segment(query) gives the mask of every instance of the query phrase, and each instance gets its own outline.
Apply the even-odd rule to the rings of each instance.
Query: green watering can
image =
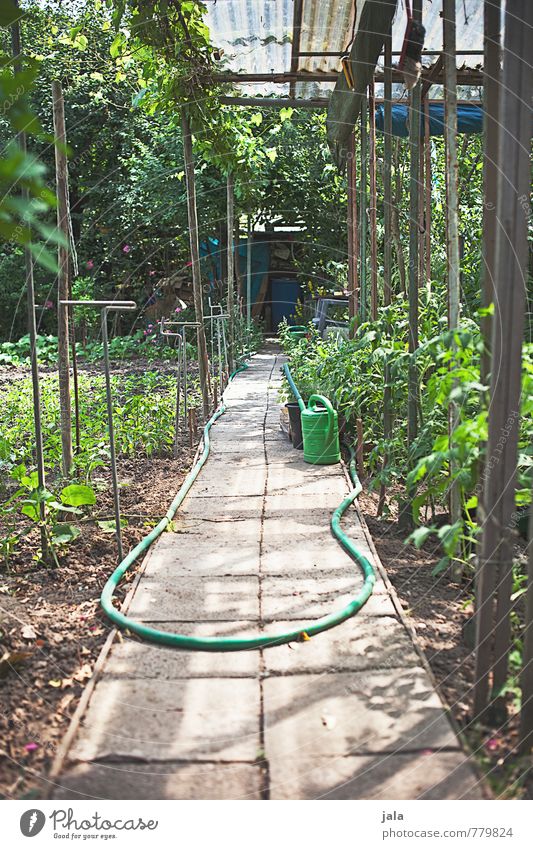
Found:
[[[299,340],[306,337],[307,333],[307,327],[300,325],[295,325],[288,328],[288,330],[292,338]]]
[[[337,412],[333,408],[328,398],[314,393],[309,399],[308,407],[301,410],[301,420],[304,449],[304,460],[309,463],[317,465],[335,464],[340,462],[340,454]],[[322,406],[317,409],[317,403]]]

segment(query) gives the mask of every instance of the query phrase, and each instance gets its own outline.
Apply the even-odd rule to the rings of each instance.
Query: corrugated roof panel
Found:
[[[204,0],[207,8],[207,20],[213,43],[225,50],[223,68],[237,73],[259,74],[290,72],[293,31],[294,0]],[[365,0],[302,0],[302,26],[300,36],[300,52],[308,52],[341,54],[351,43],[354,29],[353,21],[355,10],[359,19]],[[483,50],[483,0],[456,0],[457,24],[457,51]],[[442,0],[423,0],[423,22],[426,29],[425,50],[442,51]],[[334,73],[340,70],[339,56],[322,56],[300,57],[298,70],[317,73],[325,72]],[[393,52],[401,50],[406,25],[405,0],[399,0],[393,27]],[[296,87],[297,96],[319,96],[331,90],[331,83],[299,82]],[[288,93],[288,85],[269,82],[264,84],[247,84],[246,93],[279,94]],[[460,54],[457,61],[458,67],[476,68],[482,64],[482,56]],[[425,56],[423,64],[432,65],[436,57]]]
[[[204,0],[207,8],[206,22],[210,30],[212,43],[224,50],[225,66],[232,71],[246,73],[264,73],[289,71],[290,67],[293,15],[293,0]]]
[[[303,0],[302,19],[302,27],[300,39],[300,52],[343,52],[351,41],[353,32],[355,5],[353,0],[333,0],[329,3],[315,0]],[[300,70],[329,72],[339,70],[339,57],[317,57],[301,57],[299,66]]]

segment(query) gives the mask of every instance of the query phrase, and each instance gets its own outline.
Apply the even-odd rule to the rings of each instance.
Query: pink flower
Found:
[[[492,738],[487,741],[485,745],[487,750],[492,752],[497,750],[499,747],[498,741],[494,738]]]
[[[94,265],[94,264],[93,260],[88,260],[86,264],[86,268],[90,270],[93,269]]]
[[[181,308],[180,307],[176,307],[175,309],[175,313],[179,313],[181,312]]]
[[[123,248],[123,252],[127,254],[128,253],[131,251],[131,246],[130,246],[126,244]]]
[[[52,301],[50,300],[46,300],[44,306],[45,309],[52,309],[54,305]]]
[[[191,267],[193,263],[191,262],[193,261],[189,261],[188,263],[187,261],[186,267]]]
[[[31,752],[34,751],[39,748],[39,744],[38,744],[34,742],[29,742],[31,743],[27,743],[24,747],[27,752]]]
[[[150,276],[153,276],[157,274],[158,273],[154,270],[151,270],[149,273]]]

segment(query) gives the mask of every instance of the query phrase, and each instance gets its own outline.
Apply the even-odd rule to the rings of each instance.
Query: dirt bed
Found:
[[[96,482],[99,486],[97,504],[91,521],[83,522],[81,535],[61,558],[59,568],[45,568],[33,561],[38,549],[38,536],[34,532],[10,560],[9,569],[0,571],[0,654],[4,658],[0,664],[0,796],[4,798],[28,798],[41,795],[39,777],[47,773],[84,688],[91,675],[96,658],[111,628],[99,606],[99,597],[105,581],[116,565],[116,546],[113,534],[105,533],[96,525],[96,519],[111,519],[113,513],[110,474],[99,470]],[[172,494],[176,492],[191,464],[194,452],[183,445],[177,459],[152,459],[124,460],[119,463],[122,514],[128,518],[128,525],[123,531],[125,548],[135,545],[165,513]],[[133,568],[116,595],[123,598],[135,573]]]
[[[474,726],[472,722],[472,685],[475,678],[474,663],[474,637],[472,620],[474,588],[468,578],[460,585],[451,581],[448,572],[436,577],[432,573],[443,554],[437,546],[427,543],[419,551],[413,546],[404,544],[406,533],[398,529],[395,514],[386,518],[376,518],[378,494],[365,492],[360,496],[359,501],[380,558],[401,602],[405,615],[415,630],[442,697],[450,710],[469,747],[487,775],[496,797],[533,799],[533,772],[530,758],[518,755],[519,728],[518,717],[512,696],[507,701],[507,715],[494,716],[487,724]]]

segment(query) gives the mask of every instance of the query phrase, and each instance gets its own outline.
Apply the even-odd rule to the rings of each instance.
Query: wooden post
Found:
[[[384,156],[383,179],[384,213],[384,244],[383,248],[384,266],[384,306],[390,305],[392,289],[391,281],[392,273],[392,125],[392,41],[390,32],[386,37],[384,45]],[[392,433],[392,404],[390,380],[390,367],[387,358],[384,367],[384,395],[383,424],[384,440],[390,440]],[[380,487],[380,494],[376,515],[381,516],[385,504],[386,488],[383,482]],[[384,453],[382,471],[386,468],[388,461],[388,453]]]
[[[227,230],[228,234],[227,247],[227,302],[228,324],[228,364],[230,373],[232,373],[234,368],[234,350],[235,346],[234,331],[234,260],[235,258],[234,249],[234,181],[233,172],[229,170],[227,176]]]
[[[431,152],[430,122],[429,117],[429,102],[426,97],[424,105],[424,126],[425,158],[425,262],[425,269],[426,287],[428,302],[431,295],[431,231],[432,209],[432,175]]]
[[[408,287],[409,309],[409,354],[414,354],[418,347],[419,285],[418,272],[419,232],[419,185],[420,131],[421,99],[421,86],[419,81],[410,93],[410,118],[409,139],[410,161],[410,207],[409,236],[409,270]],[[417,410],[418,406],[419,374],[412,357],[409,364],[408,383],[408,447],[410,452],[418,432]],[[416,0],[413,4],[413,19],[420,22],[422,18],[421,0]]]
[[[68,300],[70,292],[69,279],[69,254],[68,245],[70,240],[69,225],[66,138],[63,95],[61,83],[55,79],[52,83],[54,133],[56,142],[55,151],[57,206],[57,220],[58,228],[64,239],[64,244],[60,244],[58,250],[58,363],[62,454],[62,471],[64,476],[68,476],[71,472],[73,460],[70,385],[69,337],[68,308],[60,302]]]
[[[188,116],[183,107],[182,112],[182,128],[187,197],[189,232],[192,267],[194,304],[197,327],[198,360],[204,419],[208,419],[209,411],[208,370],[208,359],[204,324],[199,245],[198,225],[192,137]]]
[[[247,327],[250,327],[252,319],[252,289],[251,285],[252,269],[252,253],[253,245],[252,230],[251,215],[249,214],[247,218],[247,247],[246,280],[246,315]]]
[[[360,288],[360,313],[362,322],[367,321],[367,275],[366,260],[367,238],[367,168],[368,146],[367,115],[367,99],[365,95],[362,101],[361,106],[360,124],[361,130],[360,153],[361,160],[360,179]]]
[[[484,72],[483,105],[484,109],[483,164],[483,241],[482,264],[482,306],[488,308],[494,301],[494,291],[496,227],[496,213],[499,151],[499,128],[498,124],[500,91],[501,9],[501,0],[484,0]],[[481,321],[481,329],[484,342],[484,350],[481,362],[481,383],[487,382],[490,369],[491,316],[484,316]]]
[[[533,745],[533,498],[529,518],[528,567],[525,624],[523,640],[522,668],[520,681],[522,693],[521,708],[521,724],[520,747],[523,752],[529,753]]]
[[[457,101],[456,39],[456,19],[455,0],[443,0],[444,84],[446,160],[445,164],[446,182],[447,285],[448,299],[448,329],[453,332],[458,328],[460,308],[460,273],[458,203]],[[460,488],[453,476],[457,471],[457,464],[450,461],[450,474],[451,478],[449,492],[450,515],[452,524],[461,521],[461,503]],[[450,447],[454,445],[454,434],[459,422],[459,409],[456,403],[451,401],[448,408],[448,424]],[[463,573],[462,564],[452,559],[451,574],[454,580],[461,581]]]
[[[478,610],[492,609],[492,587],[497,586],[497,601],[494,616],[476,615],[476,671],[474,697],[474,713],[479,716],[490,703],[491,670],[493,692],[498,692],[507,678],[510,641],[510,621],[513,550],[511,525],[514,511],[521,386],[522,346],[526,297],[530,177],[531,93],[533,78],[529,62],[533,7],[530,0],[508,0],[505,7],[503,70],[499,112],[500,150],[506,154],[500,157],[497,193],[495,261],[495,319],[492,323],[492,354],[488,438],[484,499],[486,513],[479,560],[478,585]]]
[[[482,252],[482,285],[481,292],[482,306],[486,308],[495,301],[494,290],[495,267],[496,216],[499,146],[499,106],[501,75],[500,60],[501,38],[501,0],[484,0],[484,78],[483,97],[484,101],[483,154],[483,229]],[[477,638],[478,668],[483,676],[490,674],[491,648],[488,637],[493,627],[493,609],[496,578],[494,569],[485,569],[478,557],[475,581],[475,614]],[[484,349],[481,356],[480,371],[481,383],[487,386],[490,370],[491,322],[489,315],[481,318],[480,325]],[[485,462],[483,454],[479,461],[478,508],[479,524],[483,527],[485,519]],[[479,705],[486,701],[485,684],[481,683],[482,691],[479,696]],[[483,392],[482,402],[488,407],[489,398],[487,392]]]
[[[355,147],[355,133],[352,132],[349,142],[349,155],[347,165],[347,216],[348,238],[348,281],[349,303],[349,317],[354,322],[350,330],[350,336],[354,333],[356,328],[358,309],[358,227],[357,204],[357,173]]]
[[[358,475],[362,481],[365,475],[364,468],[364,445],[363,424],[361,418],[356,418],[356,432],[357,436],[356,441],[356,455]]]
[[[371,255],[371,317],[373,322],[377,319],[378,309],[378,279],[377,256],[377,197],[376,174],[376,133],[375,110],[375,89],[373,78],[369,86],[369,165],[370,187],[370,207],[369,212]]]
[[[31,243],[24,244],[25,274],[25,284],[26,290],[28,331],[30,339],[30,356],[32,384],[35,450],[38,484],[41,489],[46,489],[46,484],[42,430],[40,381],[39,374],[36,340],[37,335],[35,309],[35,297],[33,267],[33,258],[31,250]],[[11,31],[11,38],[14,69],[15,75],[22,72],[20,26],[19,19],[12,24]],[[43,501],[39,505],[41,548],[41,555],[44,562],[48,559],[48,542],[44,525],[45,511],[45,505]],[[27,143],[25,131],[19,131],[17,138],[20,149],[24,156],[27,151]],[[25,186],[22,190],[23,199],[29,206],[29,192]]]
[[[390,305],[392,293],[392,53],[391,34],[389,33],[386,38],[384,46],[384,158],[383,183],[384,201],[384,305]]]

